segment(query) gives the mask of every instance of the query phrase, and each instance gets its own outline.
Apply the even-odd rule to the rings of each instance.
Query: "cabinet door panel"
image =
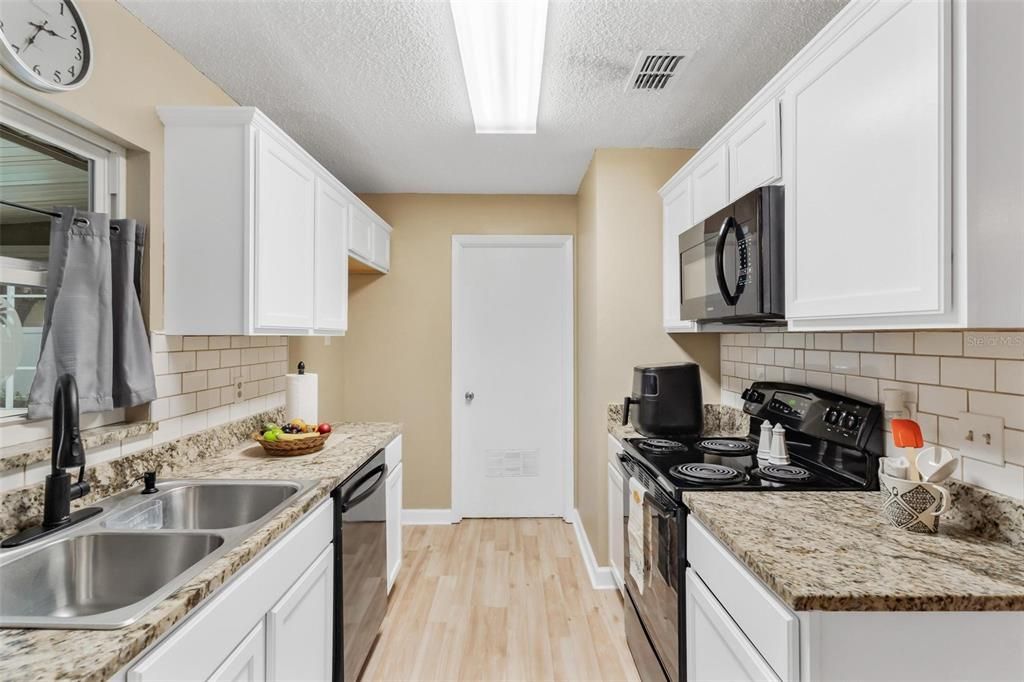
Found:
[[[797,319],[898,315],[932,315],[947,310],[951,291],[950,216],[950,41],[949,2],[889,2],[873,5],[807,65],[785,89],[783,104],[786,175],[785,222],[787,317]]]
[[[390,262],[390,234],[386,228],[381,225],[375,223],[373,234],[373,263],[386,272],[389,268]]]
[[[212,682],[261,682],[266,679],[266,631],[262,620],[257,625],[208,679]]]
[[[623,490],[624,482],[623,478],[614,465],[609,462],[608,469],[608,495],[609,499],[608,512],[609,545],[610,563],[614,579],[621,591],[623,585],[624,555],[624,531],[623,527],[624,505]]]
[[[692,174],[693,208],[693,222],[701,221],[729,204],[729,186],[728,153],[727,146],[723,144],[695,168]]]
[[[312,329],[314,321],[314,263],[313,259],[314,237],[315,178],[311,169],[300,159],[266,133],[261,133],[258,138],[258,156],[256,197],[255,262],[254,281],[255,287],[254,326],[257,331],[271,331],[285,329]]]
[[[316,315],[315,326],[317,331],[344,333],[347,329],[348,281],[348,202],[325,182],[317,178],[316,210],[315,287]]]
[[[333,546],[329,546],[267,615],[268,679],[272,681],[329,680],[332,672],[333,616]]]
[[[774,183],[781,178],[781,156],[779,102],[773,99],[739,128],[730,138],[728,144],[730,183],[730,200],[735,201],[756,188]]]
[[[725,610],[692,569],[687,569],[685,577],[686,591],[686,645],[687,679],[706,681],[722,680],[731,682],[776,680],[780,679],[765,661]]]
[[[671,332],[692,330],[695,326],[693,322],[688,320],[681,320],[680,315],[681,298],[680,289],[680,267],[678,238],[681,233],[693,226],[693,211],[692,176],[686,176],[663,198],[663,318],[665,330]]]
[[[389,473],[386,484],[387,506],[386,524],[387,540],[387,558],[388,574],[387,587],[389,594],[400,570],[402,557],[402,502],[403,468],[401,462]]]
[[[373,260],[373,238],[374,224],[366,213],[357,206],[352,206],[351,211],[349,242],[349,247],[352,253],[369,262]]]

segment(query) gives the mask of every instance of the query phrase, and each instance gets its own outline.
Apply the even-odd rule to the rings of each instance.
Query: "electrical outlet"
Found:
[[[961,455],[998,465],[1004,465],[1004,454],[1003,439],[1004,419],[997,417],[961,412],[958,419],[959,440],[958,447]]]
[[[231,379],[232,389],[234,392],[233,404],[240,404],[244,402],[243,393],[243,388],[244,380],[243,376],[239,374],[240,375],[233,375]]]

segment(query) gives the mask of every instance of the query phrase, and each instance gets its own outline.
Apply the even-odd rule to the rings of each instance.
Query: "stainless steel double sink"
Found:
[[[308,481],[235,480],[227,481],[177,480],[158,482],[159,492],[142,496],[138,487],[98,503],[103,513],[39,542],[0,553],[0,627],[87,629],[116,629],[130,624],[229,551],[315,484]]]

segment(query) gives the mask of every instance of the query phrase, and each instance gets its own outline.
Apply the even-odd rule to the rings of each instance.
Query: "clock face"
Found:
[[[73,0],[3,0],[0,4],[0,52],[4,65],[23,81],[39,89],[55,91],[69,90],[80,86],[88,76],[91,63],[91,48],[85,24]]]

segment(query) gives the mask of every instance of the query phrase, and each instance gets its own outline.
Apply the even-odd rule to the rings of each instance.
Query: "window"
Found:
[[[123,180],[124,150],[86,130],[6,91],[0,109],[0,199],[49,211],[55,206],[71,206],[121,217],[124,213],[122,184]],[[39,354],[46,295],[46,276],[49,248],[49,217],[5,205],[0,205],[0,424],[4,425],[4,444],[23,441],[6,427],[13,421],[24,423],[28,395]],[[98,424],[123,419],[123,409],[99,419]],[[39,429],[32,429],[32,435],[39,439]]]

